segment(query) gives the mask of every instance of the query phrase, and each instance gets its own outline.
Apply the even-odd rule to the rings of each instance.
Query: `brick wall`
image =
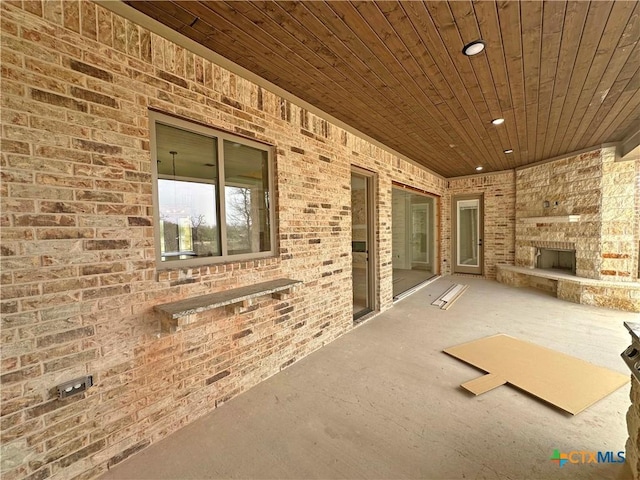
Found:
[[[443,207],[443,233],[448,250],[443,250],[444,258],[448,259],[447,266],[452,261],[451,244],[451,213],[452,197],[457,195],[476,194],[482,194],[484,205],[484,234],[483,238],[484,252],[484,260],[483,273],[488,278],[496,278],[495,264],[513,264],[515,248],[514,243],[515,213],[515,177],[513,171],[506,171],[501,173],[451,179]]]
[[[638,238],[635,199],[637,192],[636,161],[615,162],[615,147],[607,147],[520,170],[516,174],[516,210],[517,214],[516,233],[516,265],[532,267],[535,248],[541,244],[552,243],[574,246],[576,253],[576,274],[581,277],[607,280],[628,281],[637,279]],[[529,217],[560,216],[571,214],[580,215],[580,221],[572,223],[555,223],[540,221],[536,223],[527,223],[523,220]],[[543,207],[545,200],[551,204],[548,208]]]
[[[386,310],[392,303],[391,208],[392,180],[442,196],[447,182],[339,128],[293,104],[87,1],[1,2],[2,42],[2,352],[1,471],[3,480],[91,478],[348,331],[352,327],[350,169],[352,164],[376,172],[376,234],[379,307]],[[197,268],[155,271],[148,120],[149,107],[270,143],[276,147],[276,193],[279,255],[273,258]],[[287,300],[277,301],[264,297],[244,315],[230,315],[220,309],[202,315],[202,320],[171,334],[161,333],[155,304],[279,277],[293,277],[305,284]],[[95,385],[83,394],[60,401],[55,398],[55,385],[85,374],[93,374]]]

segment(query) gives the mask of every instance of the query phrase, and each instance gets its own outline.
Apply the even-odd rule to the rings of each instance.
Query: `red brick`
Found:
[[[76,217],[69,215],[30,215],[15,215],[15,224],[18,226],[76,226]]]
[[[45,373],[58,371],[79,365],[82,365],[89,361],[94,360],[98,355],[97,349],[90,349],[79,353],[70,355],[45,362],[43,366]]]
[[[4,385],[16,382],[20,382],[28,379],[37,377],[41,375],[42,370],[40,365],[35,365],[23,369],[5,373],[0,376],[0,383]]]
[[[75,110],[86,112],[88,108],[86,102],[80,102],[71,98],[49,92],[42,91],[37,89],[31,89],[31,97],[35,100],[54,105]]]
[[[58,202],[44,201],[40,203],[40,212],[45,213],[95,213],[96,209],[95,204],[87,202]]]

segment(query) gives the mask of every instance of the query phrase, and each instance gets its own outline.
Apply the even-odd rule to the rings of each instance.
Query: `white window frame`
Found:
[[[154,223],[154,242],[156,265],[157,270],[167,270],[203,266],[224,263],[231,263],[276,256],[275,185],[274,175],[273,146],[255,141],[214,128],[190,121],[149,110],[150,148],[151,152],[152,192]],[[182,260],[162,261],[160,233],[160,222],[158,181],[156,129],[157,123],[217,139],[218,179],[217,185],[218,197],[219,226],[221,249],[221,255]],[[256,252],[243,254],[229,255],[227,251],[226,212],[224,158],[224,140],[259,149],[267,152],[269,200],[270,251]]]

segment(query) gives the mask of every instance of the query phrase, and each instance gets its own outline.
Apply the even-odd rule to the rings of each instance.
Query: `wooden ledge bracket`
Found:
[[[233,315],[245,313],[253,309],[258,297],[266,295],[270,295],[275,299],[281,300],[290,296],[292,292],[303,283],[298,280],[283,278],[209,294],[201,295],[181,300],[156,305],[153,309],[161,314],[161,332],[170,333],[178,331],[181,327],[197,321],[200,313],[216,308],[225,307],[228,314]]]

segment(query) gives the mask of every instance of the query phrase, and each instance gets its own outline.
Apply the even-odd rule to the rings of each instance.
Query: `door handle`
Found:
[[[484,240],[480,239],[479,240],[478,246],[482,246],[483,245],[483,241]]]

